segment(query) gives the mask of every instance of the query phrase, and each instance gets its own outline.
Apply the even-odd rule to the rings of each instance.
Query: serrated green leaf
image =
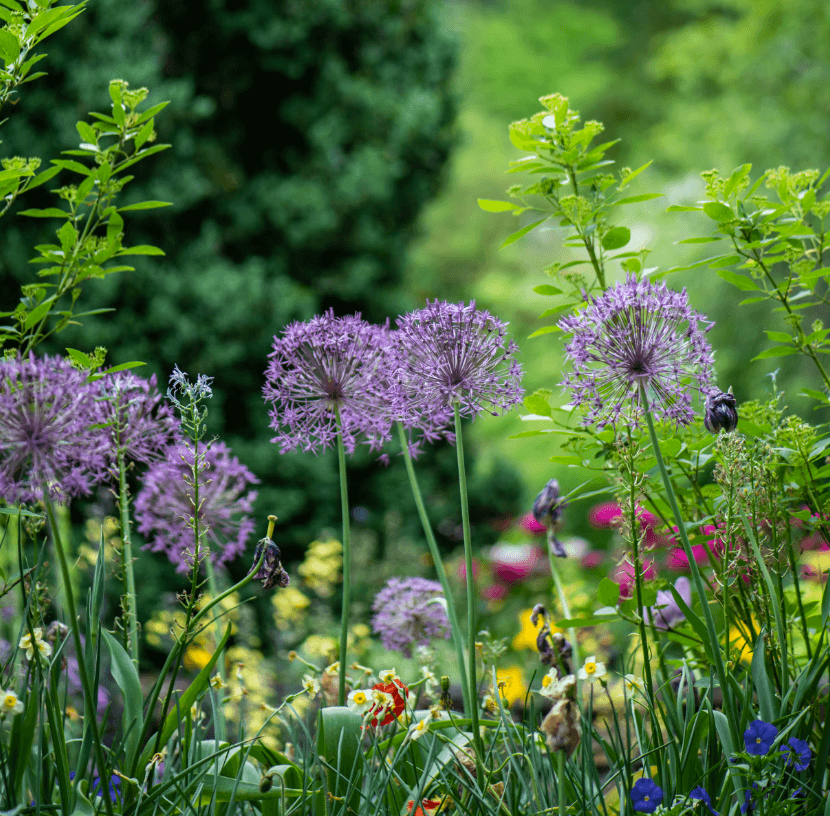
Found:
[[[106,183],[109,179],[111,177],[112,169],[111,165],[107,162],[103,162],[99,167],[97,171],[97,176],[98,180],[102,183]]]
[[[511,235],[501,244],[500,249],[508,246],[523,237],[548,219],[547,217],[529,224]]]
[[[109,217],[107,224],[107,242],[111,245],[119,240],[123,232],[124,224],[123,218],[116,212],[113,212]]]
[[[712,219],[720,223],[735,219],[735,215],[729,207],[722,203],[717,201],[708,201],[703,206],[703,211]]]
[[[53,166],[34,176],[27,184],[27,191],[35,188],[50,180],[60,172],[60,168]]]
[[[727,198],[736,190],[739,183],[751,172],[752,164],[744,164],[733,171],[725,185],[723,193],[724,197]]]
[[[765,332],[769,339],[776,342],[790,343],[791,345],[793,338],[788,334],[783,332],[777,331],[772,331],[766,330]]]
[[[136,149],[140,149],[147,141],[152,136],[154,128],[154,121],[151,119],[144,124],[136,135],[134,141]]]
[[[4,61],[6,65],[13,63],[18,57],[20,53],[20,43],[18,37],[13,34],[5,28],[0,29],[0,56]]]
[[[89,168],[79,162],[71,160],[59,159],[57,160],[51,160],[51,164],[56,166],[82,175],[87,176],[92,172]]]
[[[53,301],[50,299],[36,306],[28,315],[24,323],[24,328],[29,329],[41,320],[49,311],[52,305]]]
[[[819,391],[812,389],[806,388],[802,388],[799,392],[799,394],[822,402],[826,404],[830,402],[830,398],[825,394]]]
[[[602,248],[609,251],[624,247],[630,242],[630,230],[625,227],[615,227],[607,232],[602,239]]]
[[[550,296],[562,294],[562,290],[558,288],[551,285],[544,284],[533,287],[533,291],[536,293],[542,295]]]
[[[64,253],[68,254],[75,245],[78,238],[78,233],[71,221],[67,220],[59,230],[57,234],[61,244]]]
[[[509,202],[505,202],[496,200],[478,199],[478,204],[481,209],[487,212],[504,212],[519,209],[519,205],[514,204]]]

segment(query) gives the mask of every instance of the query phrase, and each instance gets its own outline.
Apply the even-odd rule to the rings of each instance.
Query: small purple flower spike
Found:
[[[379,633],[384,647],[391,651],[398,651],[406,657],[411,657],[413,647],[428,644],[433,638],[450,638],[450,628],[442,589],[440,583],[422,578],[392,578],[376,596],[372,608],[375,613],[372,622],[375,632]]]
[[[758,756],[766,755],[769,751],[778,734],[778,729],[773,725],[760,720],[754,720],[744,733],[745,748],[747,753]]]
[[[506,334],[506,324],[484,311],[475,309],[475,302],[452,304],[435,300],[422,309],[399,317],[397,322],[402,345],[407,355],[407,376],[414,387],[411,396],[414,408],[427,416],[451,411],[456,403],[462,416],[474,417],[485,410],[497,416],[522,401],[521,366],[514,360],[519,348]]]
[[[374,450],[390,437],[395,406],[389,403],[395,400],[389,385],[392,379],[383,369],[388,363],[386,329],[368,323],[357,316],[337,317],[330,311],[305,323],[295,322],[285,328],[281,338],[275,337],[263,391],[266,403],[270,403],[271,428],[278,433],[271,441],[279,444],[282,453],[296,450],[313,451],[325,449],[335,441],[338,431],[338,417],[345,447],[350,453],[354,451],[358,439],[364,438]]]
[[[678,425],[688,425],[695,419],[690,392],[694,386],[706,395],[712,390],[713,354],[704,334],[714,325],[689,306],[686,291],[677,292],[631,277],[592,300],[581,311],[560,321],[559,328],[573,336],[564,350],[573,363],[573,371],[561,384],[571,391],[573,404],[589,408],[583,424],[596,423],[597,427],[638,424],[642,413],[638,384],[643,383],[650,391],[651,410],[658,419]]]
[[[108,478],[106,458],[108,450],[106,434],[99,426],[105,421],[103,408],[96,399],[97,387],[87,384],[87,375],[59,357],[39,357],[30,356],[0,361],[0,498],[10,503],[35,502],[42,498],[44,485],[53,500],[64,502],[69,498],[89,493],[94,485]]]
[[[151,539],[144,549],[165,553],[179,572],[185,572],[191,567],[194,544],[194,489],[192,482],[193,449],[188,443],[168,449],[167,458],[150,466],[134,504],[139,533]],[[226,564],[245,550],[247,541],[255,526],[254,522],[247,514],[251,513],[257,493],[248,488],[259,480],[235,457],[225,443],[217,442],[208,447],[199,445],[199,458],[204,457],[199,480],[199,528],[206,531],[205,542],[209,549],[213,565]]]

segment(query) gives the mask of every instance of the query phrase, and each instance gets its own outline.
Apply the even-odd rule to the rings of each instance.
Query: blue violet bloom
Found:
[[[780,753],[785,754],[785,765],[788,767],[794,767],[796,771],[802,771],[808,769],[812,756],[811,749],[806,741],[792,737],[788,740],[786,745],[780,748]]]
[[[654,813],[657,807],[663,801],[663,790],[650,779],[640,778],[634,785],[631,792],[631,798],[634,810],[643,813],[649,814]]]
[[[755,799],[753,793],[759,787],[757,783],[753,783],[751,788],[745,790],[744,802],[740,807],[740,812],[744,814],[755,809]]]
[[[706,806],[712,815],[713,816],[719,816],[719,813],[713,809],[710,796],[701,786],[697,786],[689,793],[689,797],[695,800],[702,801]]]
[[[754,720],[744,733],[744,740],[747,753],[757,756],[761,756],[766,755],[769,751],[778,734],[777,728],[771,724],[760,720]]]

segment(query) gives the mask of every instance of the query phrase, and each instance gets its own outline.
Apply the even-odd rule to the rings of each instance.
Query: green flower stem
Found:
[[[470,718],[477,758],[484,758],[483,747],[479,726],[476,669],[476,595],[473,568],[472,549],[463,440],[459,404],[454,403],[454,412],[457,456],[466,572],[467,608],[468,640],[468,668],[469,676],[468,683],[471,697]]]
[[[424,533],[439,581],[443,589],[447,605],[447,610],[457,657],[465,712],[470,713],[475,703],[475,693],[470,691],[465,673],[466,662],[464,656],[463,639],[456,612],[452,591],[424,504],[417,480],[412,459],[403,426],[398,422],[398,431],[409,481]]]
[[[553,581],[562,610],[563,616],[567,619],[571,618],[571,613],[558,570],[557,557],[548,545],[548,553],[551,572]],[[574,674],[579,685],[578,670],[580,662],[576,629],[573,627],[568,627],[568,635],[571,644],[574,667]]]
[[[71,629],[77,657],[77,661],[84,697],[86,718],[85,722],[91,730],[102,791],[109,791],[110,775],[105,759],[97,721],[97,711],[87,670],[79,628],[80,623],[76,608],[70,573],[61,536],[59,531],[54,507],[47,488],[44,486],[43,494],[49,525],[59,564],[64,585],[64,590],[67,608],[71,622]],[[113,816],[113,810],[109,795],[102,796],[108,816]]]
[[[126,464],[123,450],[119,450],[118,455],[119,490],[119,505],[121,528],[121,540],[122,570],[124,582],[124,623],[128,649],[132,661],[137,670],[139,663],[139,649],[136,592],[131,537],[131,523],[129,511],[129,498],[126,473]]]
[[[565,773],[566,757],[564,749],[560,749],[557,753],[557,770],[558,794],[557,802],[558,810],[558,816],[563,816],[567,812],[566,789],[566,778]]]
[[[640,382],[640,398],[646,420],[651,443],[673,515],[682,546],[688,560],[695,591],[701,604],[701,608],[711,647],[715,671],[722,690],[725,706],[728,710],[728,720],[734,744],[740,745],[738,726],[739,719],[736,714],[732,690],[728,682],[718,637],[702,578],[690,544],[686,530],[661,452],[644,384]]]
[[[224,712],[221,705],[221,695],[215,695],[218,701],[215,707],[215,727],[217,740],[225,740],[226,734]],[[211,598],[216,598],[218,594],[218,589],[214,567],[209,555],[204,560],[208,586]],[[227,682],[227,675],[225,665],[224,649],[217,661],[218,672],[222,682]],[[214,641],[217,646],[222,638],[221,626],[217,615],[214,619]]]
[[[348,628],[351,594],[351,556],[349,506],[346,473],[345,451],[343,442],[342,431],[338,431],[337,438],[337,447],[340,481],[340,489],[343,532],[343,561],[341,622],[339,655],[338,694],[338,705],[343,707],[346,703],[346,673]]]

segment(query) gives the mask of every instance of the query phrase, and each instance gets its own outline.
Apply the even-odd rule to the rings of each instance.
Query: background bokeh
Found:
[[[126,198],[172,200],[168,210],[133,213],[127,224],[127,241],[160,245],[167,258],[137,258],[135,272],[91,285],[87,302],[118,307],[118,317],[105,316],[60,336],[57,348],[107,346],[111,363],[145,359],[163,383],[173,366],[216,377],[209,425],[261,479],[258,513],[277,513],[287,556],[300,557],[308,541],[339,524],[334,456],[279,455],[270,438],[260,390],[271,338],[285,323],[330,307],[383,321],[430,298],[471,299],[509,321],[522,350],[528,392],[546,386],[560,399],[562,340],[555,334],[526,341],[550,301],[531,290],[547,280],[542,268],[564,257],[558,230],[541,230],[501,252],[497,247],[516,226],[509,216],[481,212],[475,198],[499,198],[511,181],[504,174],[516,151],[507,139],[507,124],[538,111],[538,96],[559,91],[587,118],[603,121],[620,168],[655,161],[633,192],[662,191],[665,197],[626,208],[634,245],[650,247],[649,265],[663,268],[690,263],[703,255],[678,241],[709,229],[695,214],[665,214],[666,206],[703,197],[699,171],[752,162],[756,171],[779,165],[827,168],[830,95],[829,11],[823,0],[683,0],[560,2],[556,0],[404,0],[382,3],[365,0],[209,0],[175,3],[92,0],[84,15],[48,42],[47,77],[26,86],[3,131],[3,153],[52,157],[76,144],[75,120],[108,107],[107,82],[115,76],[151,89],[150,103],[172,100],[157,122],[160,140],[174,146],[142,166]],[[553,465],[537,440],[509,440],[523,423],[515,417],[478,419],[469,427],[472,514],[479,546],[497,540],[501,520],[521,514],[546,480],[555,475],[568,490],[585,476]],[[781,328],[764,308],[736,313],[736,292],[704,267],[670,277],[671,286],[688,286],[692,303],[718,323],[711,335],[721,387],[733,386],[740,400],[765,395],[776,361],[748,362],[764,345],[763,328]],[[386,471],[368,454],[352,462],[352,493],[359,535],[369,553],[380,558],[391,541],[421,539],[400,461]],[[443,548],[458,544],[454,450],[428,451],[420,472]],[[44,221],[10,217],[5,220],[0,285],[5,297],[29,277],[30,246],[43,242]],[[778,374],[782,387],[813,374],[796,364]],[[40,188],[17,207],[44,206],[49,194]],[[581,528],[586,509],[576,506],[568,523]]]

